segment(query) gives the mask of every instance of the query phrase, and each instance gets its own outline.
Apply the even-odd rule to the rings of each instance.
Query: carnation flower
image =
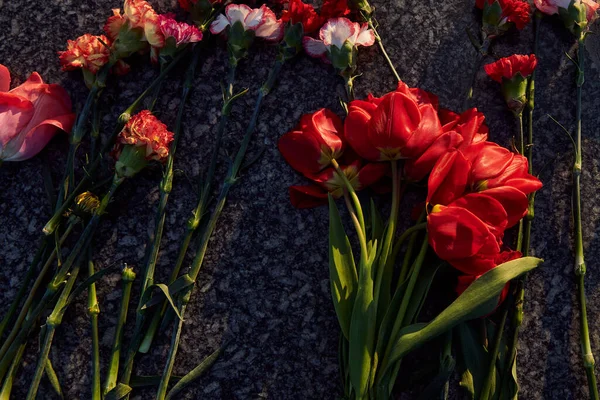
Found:
[[[528,2],[521,0],[476,0],[476,6],[483,10],[484,32],[489,36],[496,36],[509,29],[512,23],[518,30],[522,30],[529,22],[531,18],[531,9]]]
[[[118,136],[117,142],[117,146],[128,145],[140,146],[145,148],[145,158],[149,160],[164,161],[168,155],[169,151],[169,144],[173,139],[173,135],[161,121],[148,110],[143,110],[130,119]]]
[[[123,15],[119,9],[113,9],[113,16],[109,17],[104,26],[104,30],[110,39],[116,42],[115,45],[120,57],[126,56],[132,53],[143,49],[146,42],[152,46],[160,48],[164,46],[164,36],[160,33],[159,16],[148,2],[144,0],[125,0],[124,4]]]
[[[260,37],[270,41],[279,41],[283,36],[283,25],[282,21],[277,19],[274,13],[267,7],[263,5],[259,8],[253,9],[244,4],[231,4],[226,7],[224,14],[220,14],[213,22],[210,27],[211,34],[219,34],[225,31],[227,27],[233,26],[236,23],[240,23],[245,31],[254,31],[256,37]]]
[[[517,114],[522,112],[527,100],[526,96],[528,79],[532,74],[537,64],[536,55],[514,55],[503,58],[493,63],[484,66],[486,73],[494,80],[502,84],[502,92],[509,108]]]
[[[159,15],[159,22],[160,30],[165,39],[173,38],[177,47],[181,46],[182,44],[193,43],[201,41],[203,36],[202,32],[196,27],[183,22],[179,22],[174,19],[171,14]]]
[[[291,0],[289,3],[288,9],[283,11],[281,19],[284,22],[289,22],[292,24],[301,23],[305,34],[309,34],[316,31],[321,27],[323,20],[317,13],[312,5],[304,3],[302,0]]]
[[[95,75],[101,67],[108,63],[110,58],[109,39],[103,35],[95,36],[88,33],[81,36],[74,40],[67,40],[67,51],[59,51],[59,57],[62,68],[65,72],[82,68],[87,70]]]
[[[319,39],[308,37],[303,37],[303,46],[308,55],[317,58],[322,58],[326,56],[336,69],[340,71],[344,71],[348,69],[354,70],[356,62],[354,54],[359,46],[370,46],[374,44],[375,40],[375,36],[373,30],[369,29],[367,23],[361,24],[353,22],[346,18],[341,18],[329,19],[321,28],[319,32]]]

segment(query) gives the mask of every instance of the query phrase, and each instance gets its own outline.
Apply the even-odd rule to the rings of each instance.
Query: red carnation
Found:
[[[309,34],[315,32],[320,28],[324,21],[317,13],[312,5],[304,3],[302,0],[290,0],[288,9],[283,11],[281,18],[282,22],[291,22],[292,24],[301,23],[303,26],[304,34]]]
[[[498,82],[502,83],[503,79],[513,79],[518,73],[524,78],[529,77],[533,72],[537,64],[537,60],[535,54],[527,55],[518,55],[516,54],[511,56],[502,58],[495,62],[485,65],[484,68],[489,77]]]
[[[484,10],[484,21],[493,25],[498,26],[503,25],[505,20],[514,24],[517,29],[522,30],[529,22],[531,18],[531,8],[528,2],[521,0],[476,0],[476,6],[480,9]],[[501,9],[501,17],[499,20],[496,15],[488,20],[485,14],[486,5],[491,6],[497,1]]]

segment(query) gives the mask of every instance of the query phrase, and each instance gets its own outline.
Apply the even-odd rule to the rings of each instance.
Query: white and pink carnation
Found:
[[[320,58],[326,55],[330,48],[334,46],[341,49],[347,42],[354,47],[363,46],[370,46],[374,44],[375,40],[374,32],[369,28],[367,23],[361,24],[354,22],[342,17],[329,19],[321,28],[319,32],[319,39],[315,39],[307,36],[304,37],[303,42],[304,49],[309,55],[316,58]]]
[[[211,34],[221,34],[229,26],[231,26],[237,22],[240,22],[246,31],[251,30],[255,32],[255,35],[269,41],[279,41],[283,36],[284,25],[282,21],[277,19],[275,15],[271,9],[264,5],[259,8],[253,9],[244,4],[231,4],[226,7],[224,14],[220,14],[213,22],[210,27]]]

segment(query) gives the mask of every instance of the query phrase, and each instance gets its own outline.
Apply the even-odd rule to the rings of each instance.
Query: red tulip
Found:
[[[371,97],[366,100],[360,100],[352,101],[349,105],[349,112],[345,122],[345,136],[349,143],[360,156],[371,161],[379,161],[405,159],[419,159],[426,151],[443,133],[441,125],[435,108],[427,92],[410,90],[401,84],[399,90],[387,94],[380,99]]]
[[[315,184],[306,186],[294,186],[290,187],[290,199],[293,205],[298,208],[310,208],[327,204],[327,193],[331,194],[335,198],[342,197],[345,186],[344,182],[341,177],[337,174],[333,168],[329,168],[316,175],[311,178]],[[389,171],[389,166],[385,164],[375,163],[371,163],[361,166],[361,161],[356,161],[349,165],[341,167],[353,187],[355,191],[360,191],[378,182]]]
[[[309,175],[317,173],[330,165],[332,159],[336,159],[342,155],[344,146],[342,139],[343,125],[338,116],[328,109],[322,109],[314,113],[303,115],[299,124],[296,129],[283,135],[279,140],[278,147],[283,156],[292,167],[305,175]]]
[[[0,161],[21,161],[31,158],[41,151],[56,133],[59,129],[70,131],[76,117],[71,111],[71,101],[67,92],[60,85],[44,83],[40,75],[36,72],[32,73],[26,82],[9,91],[11,78],[8,69],[0,63]]]

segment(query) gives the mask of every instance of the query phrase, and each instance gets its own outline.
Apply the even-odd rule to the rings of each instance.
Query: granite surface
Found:
[[[337,340],[339,330],[329,295],[326,242],[327,209],[297,210],[288,203],[287,186],[305,182],[285,164],[276,147],[277,138],[295,125],[301,114],[326,106],[341,114],[338,97],[343,94],[343,85],[328,65],[302,56],[283,68],[280,84],[266,100],[250,153],[264,152],[233,190],[212,241],[188,312],[175,372],[183,375],[228,338],[234,339],[211,371],[180,398],[190,399],[332,399],[338,395]],[[574,54],[573,39],[556,20],[547,20],[542,25],[536,100],[534,165],[545,185],[537,196],[533,243],[534,253],[547,261],[529,277],[518,362],[522,399],[587,399],[585,378],[579,356],[578,317],[571,253],[570,170],[573,155],[568,137],[546,114],[550,114],[570,129],[574,128],[575,95],[574,68],[563,53]],[[442,106],[460,110],[476,57],[464,29],[478,30],[480,17],[469,0],[374,0],[382,35],[404,81],[438,94]],[[79,73],[61,73],[56,54],[68,40],[87,32],[98,33],[111,9],[121,6],[118,0],[50,0],[42,2],[0,0],[0,61],[12,71],[14,84],[24,81],[31,72],[38,71],[47,81],[64,84],[78,108],[87,94]],[[0,169],[0,310],[5,310],[18,289],[26,268],[35,251],[40,231],[50,212],[43,186],[42,170],[48,168],[56,183],[60,178],[68,145],[64,135],[54,138],[44,156],[20,163],[5,163]],[[207,163],[219,114],[220,82],[224,77],[226,56],[222,43],[205,53],[186,112],[184,134],[175,165],[177,169],[157,274],[165,280],[177,255],[179,240],[196,201],[195,180]],[[137,269],[142,262],[147,235],[152,229],[161,169],[151,167],[120,190],[95,239],[95,259],[102,268],[125,262]],[[596,202],[600,185],[599,98],[598,43],[591,42],[584,94],[584,162],[583,185],[585,242],[588,264],[587,289],[592,348],[600,355],[599,235],[600,206]],[[69,399],[89,399],[91,341],[84,295],[67,313],[50,355]],[[508,146],[517,128],[494,83],[481,70],[477,76],[473,103],[487,115],[491,139]],[[103,131],[110,132],[116,117],[158,73],[141,58],[126,79],[112,79],[103,104]],[[381,94],[394,88],[394,80],[376,47],[361,50],[356,95]],[[101,350],[106,362],[121,294],[118,274],[112,274],[99,283]],[[236,85],[255,93],[274,57],[274,49],[259,43],[240,67]],[[221,168],[236,148],[253,105],[254,95],[245,96],[235,107],[226,135]],[[156,107],[161,118],[172,128],[179,102],[182,67],[170,76]],[[531,52],[531,25],[520,34],[511,34],[499,40],[492,51],[497,56]],[[161,372],[169,342],[163,334],[152,351],[137,362],[139,374],[155,374]],[[29,347],[13,398],[22,398],[35,364],[36,344]],[[161,13],[176,8],[175,0],[151,1]],[[39,398],[54,398],[49,385],[44,381]],[[137,392],[136,399],[152,398],[152,390]]]

